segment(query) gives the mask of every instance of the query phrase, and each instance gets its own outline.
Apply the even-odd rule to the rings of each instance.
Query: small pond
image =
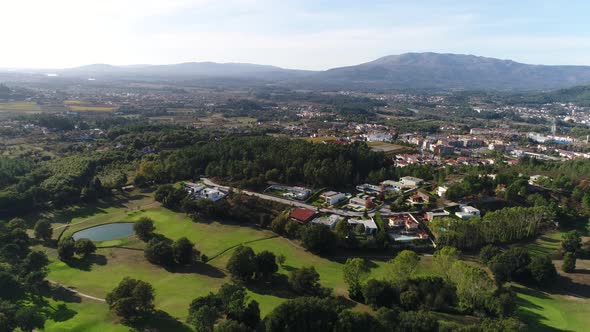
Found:
[[[73,234],[73,238],[77,240],[81,238],[87,238],[95,242],[104,241],[127,237],[134,234],[133,223],[111,223],[97,226],[85,229],[77,232]]]

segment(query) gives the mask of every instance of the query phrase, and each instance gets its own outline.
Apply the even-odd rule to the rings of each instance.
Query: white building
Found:
[[[405,185],[412,186],[418,186],[420,185],[425,181],[422,179],[410,176],[408,176],[400,178],[400,182]]]
[[[215,202],[227,196],[226,192],[217,187],[212,188],[201,185],[194,183],[185,183],[185,188],[189,196],[196,200],[201,199],[208,199]]]
[[[361,192],[370,193],[380,193],[383,191],[381,186],[374,185],[370,184],[364,184],[356,186],[356,190]]]
[[[364,225],[365,229],[365,234],[369,235],[373,235],[377,233],[378,229],[378,228],[374,220],[372,218],[370,219],[349,219],[348,222],[351,225],[356,225],[360,224]]]
[[[436,190],[437,196],[442,197],[445,195],[448,189],[448,187],[444,186],[438,186]]]
[[[331,191],[327,191],[322,194],[321,197],[326,203],[330,205],[334,205],[340,202],[345,199],[346,199],[346,196],[342,193]]]
[[[434,218],[441,217],[446,217],[450,215],[450,214],[448,211],[444,210],[440,211],[432,211],[426,212],[426,218],[428,221],[432,221]]]
[[[334,229],[339,221],[343,220],[343,217],[333,214],[329,216],[327,216],[319,217],[312,220],[311,222],[315,224],[322,224]]]
[[[455,215],[460,218],[466,220],[475,217],[479,217],[480,215],[480,210],[471,206],[465,205],[460,205],[460,211],[456,212]]]

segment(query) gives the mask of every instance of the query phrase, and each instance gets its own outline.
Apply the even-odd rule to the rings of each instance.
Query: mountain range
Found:
[[[580,85],[590,84],[590,66],[569,66],[533,65],[520,63],[513,61],[470,55],[432,53],[410,53],[386,56],[373,61],[353,66],[335,68],[323,71],[313,71],[286,69],[274,66],[236,63],[194,62],[169,65],[149,65],[115,66],[104,64],[96,64],[63,70],[53,71],[64,77],[123,78],[127,80],[158,79],[174,80],[201,79],[205,78],[228,79],[234,78],[262,80],[267,83],[278,84],[299,88],[327,89],[332,90],[409,90],[416,89],[439,90],[544,90],[564,88]]]

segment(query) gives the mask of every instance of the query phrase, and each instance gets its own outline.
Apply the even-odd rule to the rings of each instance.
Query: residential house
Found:
[[[339,221],[343,220],[344,218],[338,215],[334,214],[327,216],[318,217],[312,220],[311,222],[315,224],[322,224],[334,229]]]
[[[416,187],[422,184],[423,184],[424,180],[416,177],[409,176],[405,176],[405,177],[400,178],[400,183],[402,183],[404,185]]]
[[[480,216],[480,210],[474,207],[466,205],[460,205],[459,209],[461,210],[456,212],[455,211],[455,215],[460,218],[465,220]]]
[[[302,208],[296,208],[290,213],[290,218],[302,224],[307,223],[312,220],[315,215],[316,215],[316,211],[310,209]]]
[[[349,219],[348,222],[351,225],[356,225],[360,224],[364,225],[365,229],[365,234],[369,235],[373,235],[377,234],[378,228],[373,218],[370,219]]]
[[[333,191],[327,191],[322,194],[321,197],[328,205],[334,205],[346,199],[346,196],[342,193],[337,192]]]
[[[426,212],[425,217],[428,221],[431,221],[436,218],[441,217],[446,217],[450,215],[450,214],[448,211],[444,210],[440,211],[432,211]]]
[[[442,197],[445,195],[448,189],[448,187],[446,186],[438,186],[436,190],[437,196]]]

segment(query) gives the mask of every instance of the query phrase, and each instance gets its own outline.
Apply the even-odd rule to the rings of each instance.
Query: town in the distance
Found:
[[[168,66],[127,66],[94,65],[62,70],[0,70],[0,331],[470,331],[585,331],[590,322],[590,70],[583,66],[573,74],[569,67],[531,67],[526,71],[489,70],[491,63],[498,68],[523,68],[527,65],[488,58],[450,54],[410,53],[355,66],[320,72],[284,70],[276,67],[239,64],[188,63]]]

